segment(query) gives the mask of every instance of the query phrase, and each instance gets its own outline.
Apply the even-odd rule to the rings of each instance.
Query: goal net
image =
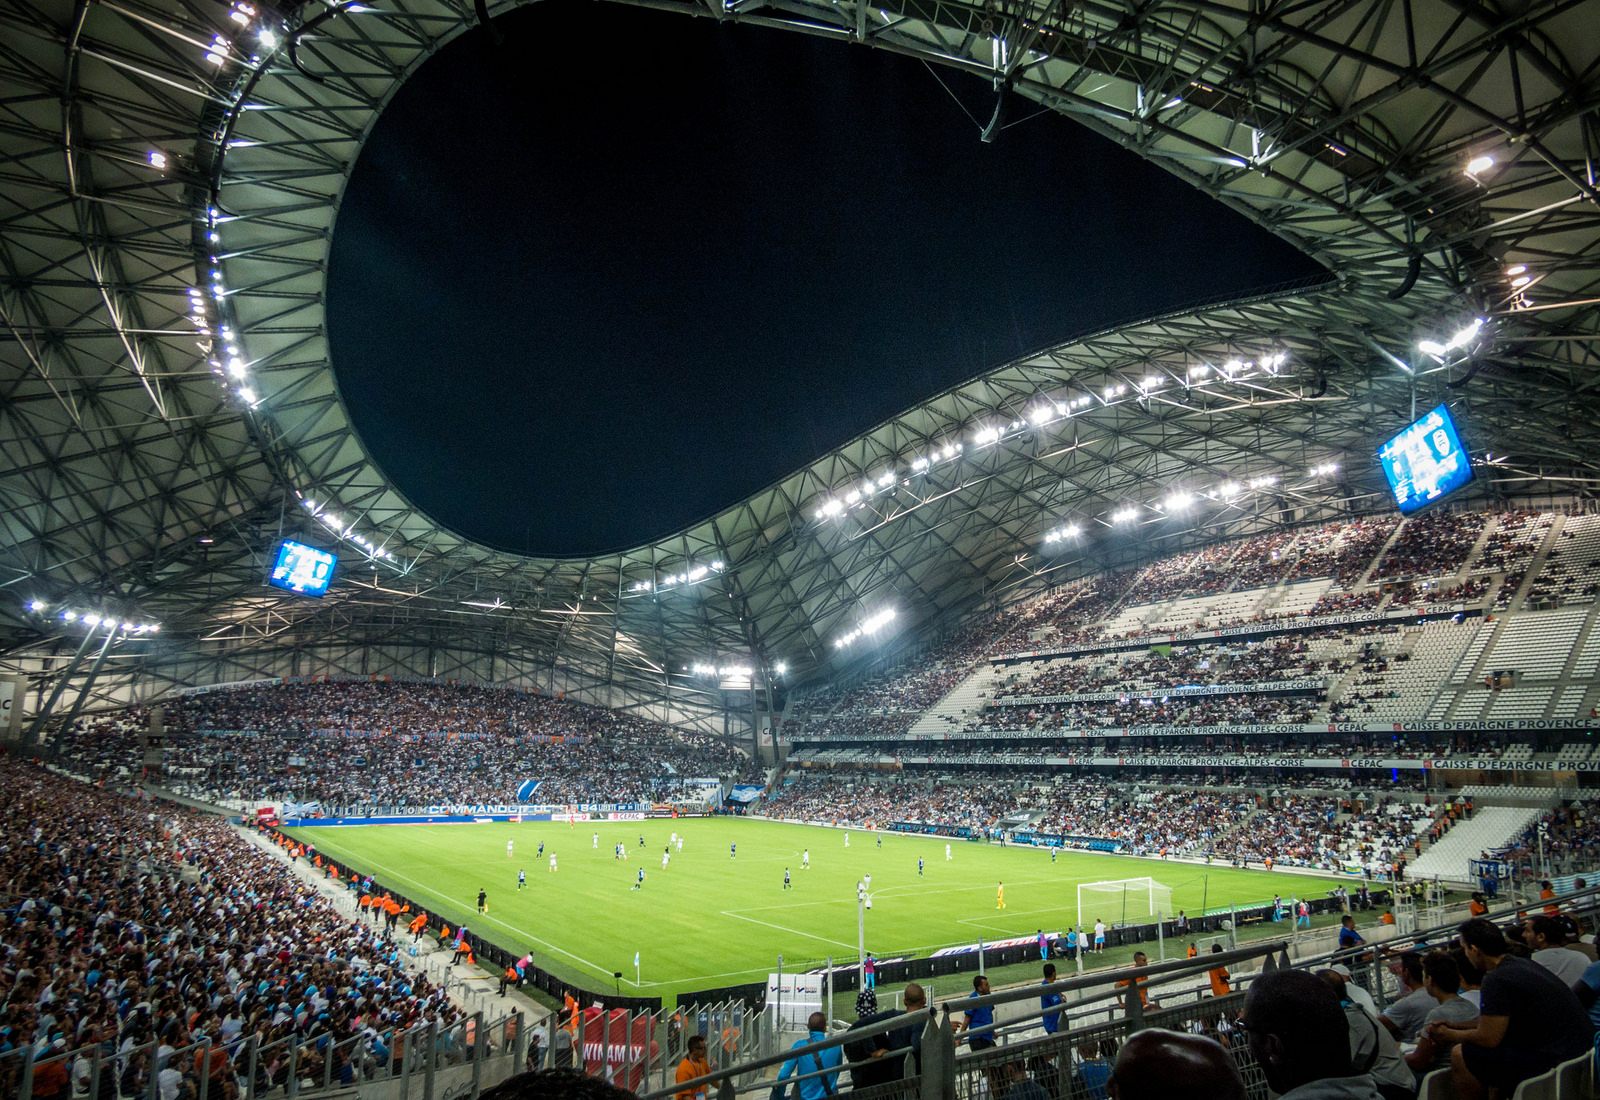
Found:
[[[1078,927],[1091,929],[1097,920],[1103,920],[1109,925],[1115,925],[1163,919],[1172,915],[1171,888],[1160,883],[1151,877],[1144,877],[1079,884],[1077,888]]]

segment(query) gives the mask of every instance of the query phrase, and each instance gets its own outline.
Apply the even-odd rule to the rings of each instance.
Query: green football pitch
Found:
[[[866,947],[878,956],[925,955],[938,948],[1063,930],[1076,921],[1078,884],[1147,876],[1172,889],[1172,907],[1189,912],[1268,901],[1273,895],[1323,897],[1333,884],[1306,876],[1063,851],[1053,864],[1046,850],[953,841],[948,862],[943,838],[885,834],[842,830],[736,818],[582,823],[548,822],[406,826],[311,827],[288,830],[325,854],[358,870],[507,949],[528,950],[545,969],[591,989],[611,989],[620,970],[622,992],[670,999],[678,992],[761,980],[783,955],[785,970],[855,959],[857,944],[856,882],[870,873],[873,909],[865,915]],[[1085,910],[1082,922],[1121,923],[1122,912]],[[673,831],[685,839],[664,871],[660,860]],[[489,912],[475,913],[479,888],[488,893]],[[627,859],[619,862],[612,852],[618,842],[626,843]],[[1003,881],[1006,909],[996,908],[997,885]],[[527,889],[517,890],[517,871],[526,870]],[[642,888],[633,889],[640,867],[647,873]],[[558,855],[558,871],[549,871],[549,854]],[[640,955],[639,982],[635,983],[634,952]]]

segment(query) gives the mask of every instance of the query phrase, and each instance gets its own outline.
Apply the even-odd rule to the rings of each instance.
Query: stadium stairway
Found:
[[[982,709],[986,701],[992,694],[994,685],[999,676],[998,668],[987,661],[980,661],[971,672],[934,705],[925,711],[913,722],[908,731],[908,736],[937,736],[965,729]]]
[[[1436,878],[1452,882],[1473,883],[1469,863],[1487,851],[1502,849],[1518,837],[1543,811],[1538,807],[1516,806],[1478,806],[1472,818],[1457,824],[1437,842],[1430,846],[1407,867],[1407,878],[1414,880],[1430,880]]]
[[[405,961],[408,968],[421,970],[433,981],[445,986],[452,1002],[469,1014],[482,1011],[487,1019],[521,1010],[526,1027],[547,1026],[552,1011],[522,991],[511,989],[504,995],[497,995],[498,977],[489,969],[451,963],[452,950],[440,945],[431,930],[413,945],[402,924],[395,940],[408,952],[414,945],[418,953]],[[305,860],[291,862],[281,849],[270,843],[254,830],[240,827],[235,830],[248,841],[290,867],[293,873],[328,898],[353,921],[363,920],[356,897],[341,884],[330,882],[324,874]]]

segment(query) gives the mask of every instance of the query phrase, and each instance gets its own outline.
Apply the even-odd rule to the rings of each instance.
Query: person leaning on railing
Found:
[[[842,1061],[841,1048],[836,1046],[794,1057],[783,1063],[776,1083],[773,1088],[770,1100],[785,1100],[786,1080],[792,1076],[801,1076],[798,1086],[798,1100],[826,1100],[837,1095],[838,1069]],[[808,1019],[808,1036],[793,1043],[791,1049],[797,1049],[826,1040],[827,1018],[820,1012],[813,1012]],[[818,1072],[831,1069],[832,1073]],[[809,1077],[802,1075],[817,1074]]]

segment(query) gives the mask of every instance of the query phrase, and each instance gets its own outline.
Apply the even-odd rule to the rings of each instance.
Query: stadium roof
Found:
[[[1495,6],[1443,0],[1022,4],[651,0],[651,8],[771,26],[907,54],[992,80],[1000,102],[1022,97],[1061,112],[1159,163],[1326,265],[1327,282],[1121,327],[1017,360],[925,402],[707,520],[651,545],[581,561],[525,558],[472,544],[413,508],[368,457],[340,401],[325,334],[326,263],[341,195],[369,129],[396,87],[432,52],[477,22],[472,6],[425,0],[298,4],[16,0],[3,10],[3,237],[3,432],[0,663],[45,679],[84,636],[59,613],[79,608],[164,626],[109,648],[96,699],[259,675],[372,672],[519,680],[682,719],[721,701],[686,665],[785,666],[790,680],[811,680],[872,646],[834,643],[878,611],[896,609],[895,631],[916,631],[1009,590],[1176,543],[1377,507],[1381,480],[1371,457],[1380,437],[1441,400],[1451,402],[1476,457],[1482,492],[1588,491],[1597,481],[1600,260],[1595,158],[1600,147],[1600,1]],[[296,534],[342,553],[342,576],[325,601],[302,600],[262,586],[275,540]],[[1423,354],[1478,318],[1485,327],[1459,351]],[[1070,521],[1094,537],[1044,546],[1046,533]],[[999,247],[1027,248],[1026,226],[995,226]],[[1101,525],[1132,504],[1138,538]]]

